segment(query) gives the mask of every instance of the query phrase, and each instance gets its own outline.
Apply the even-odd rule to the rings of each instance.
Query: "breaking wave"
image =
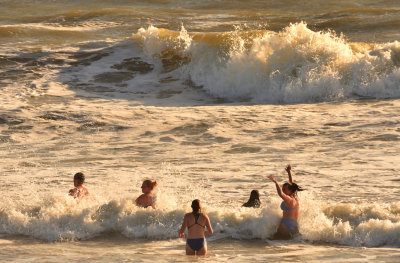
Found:
[[[190,207],[174,207],[167,209],[161,207],[155,210],[136,207],[132,200],[123,198],[107,201],[94,198],[79,202],[65,195],[53,195],[42,200],[38,200],[33,202],[23,201],[16,202],[2,197],[0,208],[0,235],[25,235],[48,241],[59,241],[84,240],[112,232],[121,234],[129,238],[164,239],[176,238],[185,211],[190,211]],[[400,247],[400,203],[377,203],[339,204],[323,205],[309,194],[306,198],[302,197],[302,210],[299,222],[301,235],[300,239],[313,242],[324,242],[354,246],[366,246],[370,247],[385,246]],[[272,199],[261,209],[240,208],[219,206],[206,206],[205,210],[209,216],[215,232],[213,239],[224,238],[228,237],[242,239],[266,239],[271,238],[278,226],[281,214],[278,199]]]
[[[147,56],[163,64],[165,70],[184,80],[189,80],[196,86],[200,86],[210,94],[214,96],[234,101],[249,100],[255,102],[282,103],[317,102],[364,98],[376,98],[380,99],[400,97],[400,43],[396,41],[382,44],[354,43],[347,41],[344,36],[339,36],[329,31],[315,32],[309,29],[305,23],[297,23],[289,26],[280,32],[275,32],[263,30],[245,31],[238,29],[232,32],[218,33],[188,33],[184,27],[178,32],[152,26],[140,29],[132,37],[139,42]]]

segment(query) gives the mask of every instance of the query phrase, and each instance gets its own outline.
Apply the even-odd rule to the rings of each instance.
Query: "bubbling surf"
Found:
[[[280,32],[265,31],[212,33],[188,33],[182,25],[180,33],[152,26],[139,29],[133,38],[141,41],[145,55],[162,61],[176,64],[172,68],[174,76],[192,81],[196,86],[202,86],[210,95],[234,101],[249,100],[254,102],[285,103],[315,102],[341,100],[367,97],[372,98],[398,98],[400,94],[400,44],[396,41],[391,43],[379,44],[352,43],[347,41],[344,36],[338,36],[329,31],[317,32],[310,30],[305,23],[297,23],[289,26]]]
[[[97,197],[78,202],[74,199],[65,195],[52,195],[40,201],[30,202],[26,199],[16,203],[2,197],[0,209],[0,235],[26,235],[48,241],[61,241],[86,240],[106,234],[113,233],[121,234],[131,239],[138,239],[161,240],[177,238],[177,234],[184,212],[191,210],[188,205],[181,207],[177,206],[169,208],[147,209],[137,207],[131,199],[124,198],[107,200]],[[315,242],[324,242],[343,245],[375,247],[382,246],[400,246],[400,203],[387,204],[383,203],[370,204],[366,203],[350,204],[337,204],[323,205],[310,194],[302,194],[302,214],[299,221],[301,236],[296,239]],[[264,207],[259,209],[210,206],[204,207],[213,225],[215,233],[213,240],[230,237],[236,239],[267,239],[272,237],[280,221],[279,199],[270,199]]]

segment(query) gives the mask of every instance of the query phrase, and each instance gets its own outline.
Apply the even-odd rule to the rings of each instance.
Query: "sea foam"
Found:
[[[162,240],[173,238],[177,238],[177,231],[181,225],[184,214],[190,210],[189,205],[175,206],[169,201],[175,198],[166,196],[160,199],[160,207],[156,209],[146,209],[137,207],[132,199],[118,198],[107,200],[97,196],[79,202],[68,196],[59,194],[54,194],[42,200],[38,199],[30,202],[28,200],[16,202],[2,198],[0,208],[0,235],[26,235],[47,241],[59,241],[84,240],[112,232],[121,234],[129,238],[135,239],[140,238]],[[301,195],[301,212],[299,220],[301,239],[305,241],[318,242],[325,242],[353,246],[366,246],[370,247],[385,246],[400,247],[400,215],[399,211],[400,203],[385,204],[387,203],[326,204],[314,198],[311,193]],[[272,237],[279,225],[281,214],[279,207],[280,200],[273,198],[266,203],[262,208],[258,209],[216,205],[205,205],[204,210],[209,216],[215,232],[212,240],[228,237],[242,239],[267,239]],[[172,204],[165,207],[161,204]]]
[[[184,27],[178,32],[152,26],[139,29],[133,38],[140,42],[146,55],[157,60],[173,62],[175,73],[183,80],[189,80],[212,95],[234,101],[249,100],[256,102],[281,103],[315,102],[351,99],[363,97],[374,98],[400,98],[400,43],[396,41],[391,43],[373,44],[349,42],[344,36],[339,36],[330,31],[316,32],[309,29],[305,23],[296,23],[287,27],[280,32],[264,31],[253,31],[249,32],[237,31],[222,33],[188,33]]]

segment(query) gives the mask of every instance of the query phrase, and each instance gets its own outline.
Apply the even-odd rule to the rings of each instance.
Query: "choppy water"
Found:
[[[65,260],[120,261],[187,261],[183,251],[184,241],[176,238],[177,230],[192,198],[201,198],[216,233],[209,240],[210,255],[203,260],[232,261],[283,261],[287,260],[340,262],[373,260],[383,262],[397,262],[400,243],[399,157],[400,151],[400,37],[399,24],[400,4],[395,1],[234,1],[0,1],[0,189],[0,259],[12,261],[35,260],[40,262]],[[280,182],[286,181],[283,167],[292,162],[297,182],[308,190],[300,194],[302,213],[299,220],[302,236],[295,240],[286,242],[270,241],[280,219],[279,200],[267,175],[277,175]],[[132,201],[139,195],[141,180],[154,177],[159,183],[159,208],[155,210],[137,208]],[[66,196],[76,171],[85,172],[92,198],[79,203]],[[252,189],[258,189],[262,195],[263,209],[240,208]],[[80,245],[90,248],[88,253],[80,253]]]

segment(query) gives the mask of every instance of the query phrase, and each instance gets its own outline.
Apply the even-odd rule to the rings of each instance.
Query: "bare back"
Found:
[[[79,198],[79,199],[89,195],[89,194],[88,190],[84,187],[83,186],[79,186],[74,188],[69,191],[69,195],[75,198]]]
[[[188,229],[188,236],[186,236],[190,239],[200,238],[204,238],[205,236],[205,228],[206,226],[209,221],[207,216],[202,213],[198,214],[198,216],[197,221],[195,215],[192,213],[187,213],[184,220],[186,220]]]

